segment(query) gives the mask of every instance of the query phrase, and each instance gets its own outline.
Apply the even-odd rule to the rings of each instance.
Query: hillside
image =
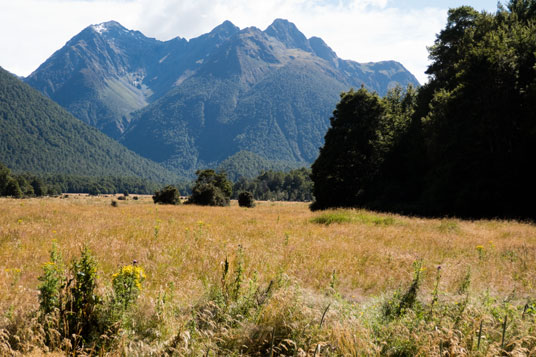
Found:
[[[72,112],[75,116],[121,142],[132,150],[173,170],[191,175],[196,169],[217,165],[230,156],[242,150],[250,151],[268,160],[309,164],[316,158],[329,122],[329,117],[342,91],[363,86],[382,95],[395,85],[418,85],[415,77],[395,61],[362,64],[340,59],[322,39],[315,37],[307,38],[289,21],[278,19],[264,31],[253,27],[241,29],[226,21],[208,33],[190,40],[177,38],[164,42],[149,38],[137,31],[127,30],[115,21],[90,26],[74,37],[25,80]]]
[[[51,100],[0,67],[0,161],[15,171],[27,171],[37,173],[59,173],[89,176],[105,176],[140,177],[159,182],[177,182],[179,178],[159,165],[135,154],[97,130],[83,123]]]

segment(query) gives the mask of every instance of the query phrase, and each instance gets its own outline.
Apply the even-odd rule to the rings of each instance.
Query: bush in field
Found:
[[[51,313],[51,312],[60,307],[60,290],[65,283],[61,253],[60,254],[55,243],[54,242],[50,254],[50,261],[43,265],[43,275],[38,278],[41,282],[38,288],[39,292],[39,298],[40,310],[45,314]]]
[[[46,322],[45,329],[47,336],[46,343],[51,345],[53,340],[58,340],[58,333],[62,339],[70,339],[73,346],[79,346],[96,342],[105,329],[100,313],[102,299],[97,293],[97,263],[90,250],[86,247],[82,250],[80,258],[73,260],[69,273],[65,270],[60,254],[54,244],[50,254],[50,261],[43,265],[43,275],[38,278],[41,282],[39,286],[39,298],[41,317]]]
[[[238,197],[238,202],[240,207],[246,207],[251,208],[255,207],[255,201],[252,193],[251,192],[245,191],[246,192],[241,192]]]
[[[180,194],[177,188],[173,186],[169,185],[158,192],[157,190],[153,196],[153,200],[155,204],[168,204],[177,205],[181,204],[180,198]]]
[[[109,343],[109,337],[114,338],[119,328],[123,327],[123,316],[136,301],[142,289],[141,285],[145,278],[143,268],[135,265],[124,266],[112,278],[113,293],[104,297],[100,296],[97,291],[97,261],[87,247],[83,248],[80,258],[72,261],[70,269],[66,269],[62,261],[61,254],[54,243],[50,253],[50,261],[43,265],[43,274],[38,278],[41,282],[38,288],[39,292],[39,302],[40,320],[44,327],[45,343],[49,348],[56,348],[91,349]],[[65,345],[65,340],[70,340],[69,344]]]
[[[192,191],[192,195],[188,202],[199,205],[218,206],[229,206],[232,192],[232,185],[225,173],[217,173],[213,170],[200,170],[196,172],[198,177]]]

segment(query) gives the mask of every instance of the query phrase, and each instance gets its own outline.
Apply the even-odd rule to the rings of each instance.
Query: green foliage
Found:
[[[255,201],[252,193],[248,191],[244,191],[239,194],[238,199],[238,203],[240,207],[246,207],[251,208],[255,207]]]
[[[294,201],[312,201],[312,181],[310,177],[311,172],[307,167],[286,172],[267,171],[262,173],[254,179],[250,180],[243,178],[234,183],[233,190],[235,193],[243,191],[250,191],[256,199],[261,200]]]
[[[125,312],[137,299],[142,289],[142,284],[145,279],[145,273],[141,267],[134,265],[128,265],[122,267],[120,271],[112,276],[112,284],[114,295],[114,304],[119,307]]]
[[[54,241],[50,253],[50,261],[45,263],[43,266],[43,275],[38,278],[41,283],[38,288],[39,292],[40,292],[39,297],[40,310],[45,314],[49,314],[55,310],[60,308],[60,300],[61,290],[65,285],[64,270],[61,253],[59,251],[55,242]]]
[[[15,198],[38,196],[42,196],[46,194],[45,190],[46,188],[39,179],[28,174],[22,174],[16,175],[12,174],[10,170],[1,163],[0,164],[0,196],[9,196]]]
[[[83,247],[80,258],[72,262],[70,271],[71,277],[67,285],[68,292],[66,298],[66,306],[67,310],[66,315],[69,326],[69,331],[80,331],[79,333],[84,340],[91,341],[97,339],[101,328],[99,318],[99,310],[102,300],[98,295],[96,290],[97,286],[97,263],[88,247]]]
[[[414,92],[410,87],[404,94],[399,87],[391,91],[385,98],[381,98],[376,94],[362,88],[357,91],[352,91],[341,94],[341,99],[336,108],[331,119],[331,127],[326,134],[324,146],[320,149],[320,155],[312,166],[313,191],[315,199],[311,209],[323,209],[331,207],[353,207],[362,205],[373,197],[373,184],[381,174],[381,169],[387,154],[394,145],[396,138],[408,125],[408,114],[412,109],[411,103]]]
[[[312,219],[311,222],[319,224],[329,225],[335,223],[355,223],[372,225],[381,226],[387,226],[392,225],[396,223],[395,219],[391,217],[385,217],[377,215],[367,213],[360,211],[351,212],[346,210],[336,210],[334,211],[327,211]]]
[[[319,224],[330,225],[334,223],[343,223],[350,222],[352,221],[351,217],[343,212],[334,212],[330,213],[325,213],[319,216],[312,219],[312,222],[315,223]]]
[[[232,184],[227,178],[224,172],[217,173],[213,170],[208,169],[206,170],[200,170],[196,172],[197,179],[193,188],[192,189],[192,194],[188,202],[193,204],[215,206],[228,206],[230,203],[230,199],[232,192]]]
[[[43,273],[38,279],[41,283],[38,288],[39,292],[39,317],[44,326],[46,339],[44,343],[53,349],[58,348],[67,349],[72,351],[91,350],[98,346],[109,345],[117,336],[115,335],[125,322],[123,318],[134,305],[142,289],[142,284],[145,279],[145,273],[141,267],[134,265],[128,265],[121,268],[119,272],[112,276],[112,294],[103,297],[99,295],[97,283],[98,278],[97,269],[97,261],[88,248],[84,246],[78,259],[73,259],[68,270],[64,266],[61,254],[54,241],[50,254],[50,261],[43,265]],[[71,341],[66,346],[65,340]]]
[[[155,192],[153,196],[153,200],[155,204],[168,204],[177,205],[181,204],[180,197],[180,193],[176,187],[170,185],[165,187],[161,190]]]
[[[15,198],[19,198],[23,197],[23,193],[21,189],[20,188],[19,183],[13,178],[8,178],[6,183],[5,186],[4,194],[5,196],[9,196]]]

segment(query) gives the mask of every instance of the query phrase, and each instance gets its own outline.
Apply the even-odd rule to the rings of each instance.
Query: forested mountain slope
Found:
[[[0,161],[15,171],[27,171],[37,173],[60,173],[90,176],[113,176],[146,178],[158,182],[176,182],[180,178],[159,165],[137,155],[100,132],[77,119],[57,104],[0,67]]]

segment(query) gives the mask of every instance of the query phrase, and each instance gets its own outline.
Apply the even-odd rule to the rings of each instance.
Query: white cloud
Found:
[[[0,66],[20,75],[27,75],[67,41],[88,25],[115,19],[128,28],[139,30],[148,36],[166,40],[177,36],[191,38],[207,32],[225,20],[229,20],[241,28],[255,26],[264,29],[276,18],[285,18],[294,23],[307,37],[316,36],[323,38],[342,58],[364,62],[394,59],[399,61],[415,74],[421,82],[425,81],[424,71],[428,63],[426,46],[432,44],[436,33],[445,25],[446,9],[430,8],[409,10],[390,7],[388,0],[174,0],[0,0],[0,30],[3,35],[0,39]]]

